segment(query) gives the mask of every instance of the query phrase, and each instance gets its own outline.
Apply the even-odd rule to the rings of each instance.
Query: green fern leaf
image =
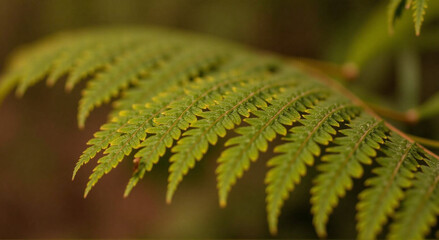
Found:
[[[146,45],[135,50],[122,57],[111,67],[107,71],[100,74],[94,79],[88,83],[90,84],[83,93],[83,98],[80,100],[78,118],[79,127],[84,127],[85,120],[90,112],[94,107],[98,106],[104,102],[108,102],[111,97],[117,96],[121,88],[127,88],[128,84],[138,79],[138,76],[145,74],[158,64],[159,61],[167,57],[171,53],[177,50],[177,45],[174,45],[175,43],[165,41],[157,44]]]
[[[120,136],[120,134],[116,131],[123,126],[119,121],[113,121],[115,122],[108,123],[101,126],[100,131],[95,133],[93,138],[87,142],[87,145],[91,145],[83,153],[80,157],[74,169],[72,179],[73,180],[81,167],[86,164],[92,159],[103,149],[107,148],[111,141]]]
[[[295,109],[302,109],[304,105],[309,108],[313,106],[318,100],[323,98],[326,94],[325,89],[316,84],[303,84],[305,85],[287,91],[283,93],[270,103],[272,104],[265,109],[251,112],[258,117],[245,119],[250,126],[238,128],[236,132],[241,135],[227,141],[226,146],[236,145],[223,151],[218,161],[220,163],[217,169],[217,175],[220,203],[221,206],[225,206],[228,193],[238,177],[242,176],[244,170],[249,169],[250,160],[255,161],[259,156],[258,151],[266,152],[268,145],[267,141],[271,141],[275,138],[277,134],[286,135],[287,131],[284,125],[291,125],[301,117],[300,113]]]
[[[320,237],[326,237],[326,231],[325,226],[332,210],[338,203],[338,199],[346,194],[346,190],[351,190],[353,183],[352,178],[360,178],[363,174],[363,169],[361,164],[372,164],[372,158],[377,155],[377,151],[386,138],[386,130],[382,122],[370,116],[361,116],[348,124],[350,128],[339,131],[345,136],[336,138],[334,141],[335,147],[331,147],[325,150],[330,154],[322,157],[323,163],[316,168],[322,172],[314,181],[314,186],[311,190],[312,197],[311,200],[314,217],[313,222]]]
[[[298,120],[303,126],[294,127],[290,129],[291,133],[284,138],[288,143],[276,147],[274,151],[281,154],[269,160],[268,166],[272,167],[267,174],[265,181],[267,185],[266,191],[267,193],[267,207],[269,227],[272,234],[277,233],[277,219],[284,201],[288,196],[289,192],[293,190],[295,184],[300,183],[300,178],[306,174],[306,165],[311,166],[314,162],[314,156],[320,156],[321,150],[318,144],[324,145],[328,145],[333,139],[332,135],[336,133],[335,127],[339,127],[339,123],[349,120],[359,112],[358,108],[347,103],[346,99],[334,97],[327,100],[322,105],[317,105],[314,109],[308,110],[310,115],[305,115],[303,120]],[[305,106],[301,111],[306,110]]]
[[[53,47],[44,48],[47,46],[42,46],[35,54],[29,57],[34,64],[26,66],[22,69],[23,73],[17,88],[16,92],[18,96],[22,96],[24,94],[28,87],[32,86],[45,77],[51,70],[53,66],[55,61],[60,55],[63,47],[62,48],[64,41],[54,43]]]
[[[225,65],[222,68],[225,73],[219,74],[214,74],[209,77],[206,77],[207,85],[199,81],[195,82],[192,87],[195,91],[187,91],[186,95],[190,96],[190,99],[197,95],[203,97],[196,100],[200,102],[204,101],[202,108],[206,108],[222,98],[225,93],[219,94],[213,91],[224,89],[228,89],[235,86],[247,81],[255,81],[251,76],[257,73],[263,73],[268,71],[270,65],[274,63],[275,59],[265,59],[261,61],[251,61],[246,57],[240,55],[236,59]],[[166,130],[166,126],[156,126],[156,129],[146,129],[148,131],[156,134],[146,139],[141,145],[142,149],[137,152],[135,156],[139,159],[139,166],[129,181],[125,191],[124,196],[128,196],[133,188],[144,175],[146,171],[151,171],[153,164],[157,163],[159,157],[164,155],[166,149],[172,146],[173,140],[168,138],[166,144],[162,141],[167,137],[164,133],[171,134],[172,131]],[[168,122],[172,125],[176,125],[181,130],[185,130],[189,124],[183,117],[178,117],[178,114],[182,115],[183,113],[174,112],[177,118],[174,118],[175,123]],[[217,99],[207,104],[204,98],[212,96],[208,95],[216,94]],[[168,116],[155,120],[155,124],[163,123],[163,119],[169,118],[169,113]],[[159,128],[163,130],[161,135],[156,132]],[[182,110],[189,113],[194,112],[187,110],[185,106]],[[235,68],[240,66],[240,71],[238,74]],[[184,104],[176,102],[177,106],[184,106]],[[192,117],[193,121],[192,124],[197,120]],[[260,78],[260,76],[255,75],[256,78]],[[200,84],[205,86],[200,88]],[[195,102],[190,104],[194,106]],[[167,107],[172,109],[172,106]]]
[[[360,201],[357,206],[358,212],[357,216],[358,222],[357,227],[359,232],[358,239],[374,239],[381,230],[381,226],[385,224],[387,220],[387,216],[393,214],[400,201],[403,197],[403,188],[408,188],[411,184],[411,180],[414,176],[414,171],[418,170],[416,160],[422,160],[414,143],[410,143],[406,140],[396,135],[392,135],[389,142],[387,141],[382,151],[386,154],[386,157],[379,158],[376,160],[381,166],[372,170],[378,176],[367,179],[366,185],[370,187],[362,192],[359,196]]]
[[[420,34],[422,24],[424,20],[425,10],[427,7],[427,0],[414,0],[412,5],[413,11],[413,17],[415,25],[415,31],[417,36],[421,35]]]
[[[400,239],[423,239],[425,235],[429,232],[430,227],[436,223],[436,217],[439,213],[439,190],[438,186],[439,180],[439,167],[437,159],[426,159],[429,166],[422,165],[420,171],[416,172],[414,184],[407,192],[402,204],[402,210],[397,213],[395,217],[395,222],[390,227],[390,232],[388,238],[393,240]],[[400,184],[405,184],[402,180]],[[417,159],[421,157],[416,156]]]
[[[149,76],[139,81],[139,86],[127,91],[123,98],[115,104],[116,109],[122,110],[131,108],[132,105],[141,102],[145,102],[157,94],[165,90],[170,86],[177,84],[182,85],[197,77],[213,68],[218,67],[223,60],[231,54],[226,51],[217,48],[213,49],[208,46],[203,47],[197,46],[192,48],[186,49],[174,56],[167,62],[166,66],[167,67],[154,72]]]
[[[153,164],[157,163],[158,159],[165,154],[166,149],[172,147],[174,141],[180,138],[182,130],[186,130],[189,126],[197,121],[197,116],[201,114],[204,109],[215,104],[222,99],[223,95],[220,91],[231,91],[229,89],[246,81],[242,76],[231,76],[220,78],[194,82],[190,88],[186,90],[186,98],[180,99],[168,105],[167,110],[160,116],[154,119],[155,126],[146,129],[146,132],[153,135],[149,137],[138,146],[141,148],[134,157],[139,158],[140,171],[139,175],[135,175],[128,185],[128,187],[125,192],[126,197],[139,179],[141,179],[146,171],[150,171]]]
[[[70,90],[81,80],[89,76],[94,76],[95,73],[111,65],[118,57],[122,56],[132,49],[135,49],[143,43],[148,43],[154,40],[155,32],[151,32],[150,34],[128,34],[129,30],[120,32],[116,30],[112,31],[110,30],[108,34],[104,34],[105,40],[99,42],[97,46],[93,50],[89,49],[85,50],[84,54],[75,60],[74,66],[68,75],[66,83],[66,89]],[[118,39],[114,39],[110,37],[116,34],[120,34],[120,36],[125,36]],[[93,35],[92,38],[100,38]]]
[[[207,112],[202,112],[198,115],[203,118],[191,125],[192,129],[185,132],[184,136],[172,150],[175,154],[169,159],[172,163],[169,169],[170,174],[168,180],[167,202],[170,202],[175,191],[184,176],[195,164],[195,160],[200,160],[207,151],[209,144],[215,145],[219,136],[224,137],[228,131],[241,123],[241,116],[246,118],[250,116],[250,112],[256,111],[258,107],[265,107],[268,102],[278,90],[281,86],[287,86],[294,83],[294,79],[288,79],[281,81],[278,76],[246,86],[236,87],[233,92],[225,96],[221,102],[217,105],[213,105]]]
[[[406,0],[390,0],[390,2],[388,6],[388,24],[389,32],[392,34],[394,30],[394,25],[396,20],[401,16],[403,11],[406,4]]]
[[[153,119],[155,118],[165,110],[167,105],[175,99],[173,95],[162,94],[159,98],[154,101],[143,106],[134,106],[134,109],[130,111],[124,111],[120,112],[121,118],[119,118],[126,121],[119,124],[122,126],[116,130],[120,133],[110,141],[110,145],[104,152],[105,156],[98,160],[98,165],[93,170],[93,172],[90,176],[85,190],[84,197],[86,197],[92,188],[104,174],[108,173],[122,161],[125,156],[130,154],[133,149],[140,145],[140,142],[146,138],[146,129],[153,126]],[[179,92],[174,89],[174,93]]]
[[[73,69],[76,62],[85,54],[86,50],[97,46],[99,41],[103,41],[105,39],[101,38],[88,36],[86,36],[82,39],[78,39],[78,42],[74,45],[63,48],[61,53],[59,57],[53,62],[52,70],[47,78],[47,84],[50,86],[54,85],[58,79],[59,79],[64,75],[69,73],[71,69]]]
[[[366,179],[367,189],[361,193],[357,212],[359,239],[373,239],[379,234],[389,218],[395,216],[388,235],[392,239],[415,239],[425,237],[439,212],[439,170],[438,157],[429,152],[387,123],[374,116],[370,111],[357,105],[358,100],[335,88],[312,73],[301,70],[281,58],[261,54],[246,48],[211,38],[157,29],[120,28],[78,31],[54,36],[24,48],[16,53],[0,84],[0,101],[15,87],[20,95],[29,87],[45,79],[50,85],[65,76],[67,89],[71,89],[81,80],[88,80],[80,102],[79,121],[81,127],[92,109],[119,96],[109,119],[88,143],[88,147],[80,157],[73,174],[103,151],[103,156],[99,158],[85,189],[84,197],[99,180],[133,152],[135,169],[125,191],[126,196],[144,175],[171,148],[168,188],[166,199],[170,202],[179,184],[191,168],[205,155],[210,145],[214,145],[232,129],[239,135],[229,139],[218,161],[217,175],[220,204],[224,206],[231,187],[278,135],[284,136],[282,144],[274,147],[275,156],[268,161],[269,170],[265,179],[269,230],[275,234],[281,209],[287,197],[319,156],[323,162],[316,167],[319,171],[311,191],[313,222],[319,236],[326,236],[325,226],[333,209],[352,186],[354,178],[363,177],[363,164],[379,163],[372,178]],[[394,0],[389,7],[389,23],[398,16],[401,6],[411,1]],[[412,1],[418,16],[420,29],[426,1]],[[248,126],[240,126],[243,121]]]

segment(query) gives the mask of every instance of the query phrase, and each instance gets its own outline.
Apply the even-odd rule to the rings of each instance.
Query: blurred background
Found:
[[[145,237],[168,238],[270,238],[266,222],[263,179],[266,168],[264,155],[232,190],[228,207],[222,210],[218,205],[214,172],[219,149],[214,147],[181,184],[171,205],[165,203],[168,163],[164,160],[137,186],[127,199],[121,196],[132,171],[132,162],[126,161],[102,179],[86,200],[82,198],[85,184],[93,167],[92,163],[82,169],[74,182],[70,179],[75,162],[86,146],[86,142],[106,119],[109,107],[101,107],[93,113],[84,130],[78,130],[75,116],[80,89],[66,95],[61,83],[49,89],[41,82],[21,99],[9,96],[0,108],[0,238],[134,238]],[[153,25],[183,29],[222,37],[265,51],[272,51],[311,64],[344,83],[347,87],[372,104],[403,112],[424,102],[439,91],[439,1],[431,1],[420,37],[415,37],[409,11],[397,22],[394,35],[388,35],[386,9],[388,1],[368,0],[262,0],[258,1],[250,0],[123,0],[0,0],[0,66],[4,70],[8,55],[17,47],[58,31],[94,26],[123,25]],[[312,226],[309,201],[309,190],[315,172],[311,171],[287,201],[280,219],[278,238],[317,238]],[[356,194],[362,189],[363,181],[355,181],[355,187],[340,203],[341,207],[336,208],[328,225],[329,236],[336,238],[353,238],[355,234],[355,212]],[[439,140],[439,121],[434,110],[417,125],[391,121],[401,129],[409,133]],[[307,59],[319,59],[318,63]]]

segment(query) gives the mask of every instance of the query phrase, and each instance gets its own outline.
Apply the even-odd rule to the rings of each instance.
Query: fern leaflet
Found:
[[[414,143],[410,143],[398,136],[393,135],[384,147],[383,151],[387,156],[375,160],[382,166],[372,170],[377,176],[367,180],[365,184],[371,187],[359,194],[360,201],[357,206],[358,212],[357,216],[358,220],[359,239],[373,239],[381,230],[381,226],[385,224],[387,220],[387,216],[393,214],[400,201],[403,197],[403,188],[408,188],[411,184],[411,180],[414,176],[414,172],[417,168],[417,160],[422,160],[422,158],[417,152],[419,151]]]
[[[275,134],[286,135],[287,131],[283,125],[291,125],[301,117],[300,113],[295,109],[303,109],[303,106],[312,107],[314,103],[325,96],[325,90],[319,86],[315,87],[311,87],[305,84],[305,86],[300,86],[285,92],[272,101],[270,106],[262,110],[252,112],[258,118],[250,118],[243,120],[251,126],[238,128],[236,132],[241,135],[227,141],[226,146],[236,145],[223,151],[218,161],[220,163],[217,169],[218,179],[218,185],[220,200],[220,205],[225,206],[228,193],[238,177],[242,175],[244,170],[248,169],[251,160],[254,161],[258,158],[258,151],[266,152],[268,145],[267,141],[271,141],[277,136]]]
[[[417,35],[419,36],[420,34],[422,22],[424,21],[425,10],[427,7],[427,0],[415,0],[413,4],[413,12],[414,10],[413,16],[415,24],[415,28],[416,34]]]
[[[421,165],[421,171],[416,172],[414,184],[408,191],[402,203],[402,210],[396,214],[395,221],[390,228],[389,239],[422,239],[429,232],[429,228],[436,223],[436,217],[439,213],[439,188],[437,187],[439,182],[439,166],[437,160],[426,159],[430,166]]]
[[[361,116],[348,124],[351,128],[339,130],[344,136],[336,138],[333,142],[336,146],[325,149],[329,154],[322,157],[323,164],[321,164],[316,168],[322,172],[314,181],[314,186],[311,190],[312,197],[311,200],[314,217],[313,222],[316,228],[318,235],[322,237],[326,236],[325,226],[328,220],[329,215],[334,207],[338,204],[338,198],[344,196],[347,190],[351,190],[353,183],[351,178],[360,178],[363,174],[363,169],[361,164],[372,164],[372,158],[377,155],[377,151],[386,138],[386,130],[382,122],[370,116]]]
[[[302,176],[306,174],[306,165],[311,166],[314,162],[314,156],[320,156],[321,150],[318,144],[327,145],[333,140],[332,134],[336,133],[334,127],[338,127],[340,122],[348,121],[357,114],[360,109],[347,103],[345,99],[333,97],[310,111],[308,115],[304,115],[304,119],[298,121],[304,125],[291,128],[289,134],[283,139],[289,142],[276,147],[274,151],[281,154],[269,160],[268,166],[272,167],[267,174],[265,181],[267,185],[266,191],[267,193],[267,209],[270,232],[274,234],[277,232],[277,219],[284,201],[288,197],[288,193],[293,190],[295,184],[299,183]],[[307,111],[304,107],[301,111]]]

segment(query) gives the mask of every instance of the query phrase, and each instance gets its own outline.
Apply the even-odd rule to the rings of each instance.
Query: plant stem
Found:
[[[342,94],[358,105],[364,108],[365,111],[381,121],[383,119],[376,113],[365,103],[349,91],[343,86],[339,83],[335,81],[323,74],[317,69],[307,65],[298,63],[293,60],[292,62],[303,70],[307,72],[311,75],[322,81],[322,82],[335,90],[339,91]],[[393,131],[408,141],[412,143],[416,143],[418,147],[419,147],[432,157],[439,160],[439,156],[434,153],[418,143],[408,135],[404,133],[386,121],[385,124],[391,131]]]
[[[439,149],[439,141],[437,140],[425,138],[408,134],[406,135],[408,136],[417,142],[422,143],[424,145],[429,146],[434,148]]]
[[[381,116],[383,116],[394,120],[411,124],[415,124],[420,120],[419,115],[415,110],[409,110],[405,112],[402,112],[391,109],[384,106],[379,105],[372,103],[367,103],[367,104],[373,111]]]
[[[290,59],[298,64],[302,65],[313,66],[311,67],[319,70],[319,71],[331,76],[333,76],[346,81],[352,81],[356,79],[358,75],[358,70],[355,66],[350,64],[340,65],[335,63],[317,60],[315,59],[300,57],[296,57],[298,58],[292,58]]]

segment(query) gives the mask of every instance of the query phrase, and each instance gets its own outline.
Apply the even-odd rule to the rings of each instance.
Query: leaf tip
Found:
[[[73,86],[72,85],[67,83],[65,86],[65,91],[67,92],[71,92],[73,88]]]
[[[412,0],[408,0],[405,5],[406,10],[407,9],[411,9],[410,8],[412,4]]]
[[[134,186],[130,183],[132,182],[130,182],[125,189],[123,196],[125,198],[127,198],[129,195],[133,187]]]
[[[24,90],[18,89],[17,90],[15,93],[15,96],[18,98],[22,98],[22,97],[24,94]]]
[[[327,233],[325,229],[317,229],[316,232],[319,238],[322,239],[326,239],[327,237]]]
[[[278,230],[277,227],[273,226],[271,227],[270,227],[269,231],[272,236],[276,236],[278,234]]]
[[[53,87],[55,85],[56,79],[50,78],[46,81],[46,86],[49,87]]]
[[[72,181],[74,180],[76,176],[78,171],[79,171],[80,167],[80,166],[78,163],[77,166],[76,165],[73,171],[72,178],[71,177]]]

